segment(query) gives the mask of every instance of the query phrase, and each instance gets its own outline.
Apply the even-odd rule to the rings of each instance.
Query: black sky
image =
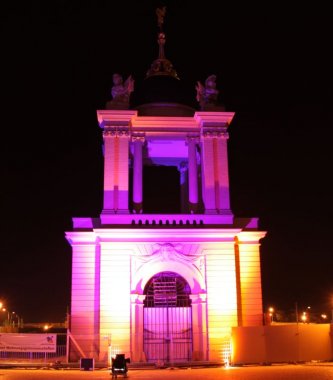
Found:
[[[216,1],[197,2],[185,0],[163,2],[167,7],[165,26],[167,38],[166,53],[183,81],[194,87],[197,80],[204,81],[208,75],[216,74],[218,87],[228,111],[235,111],[236,115],[230,127],[229,158],[231,201],[234,214],[238,216],[259,216],[261,229],[269,231],[261,247],[264,304],[285,310],[292,309],[297,301],[300,308],[310,305],[319,312],[328,311],[333,294],[332,221],[332,132],[333,110],[332,61],[330,57],[332,29],[328,11],[318,3],[293,9],[278,3],[237,5]],[[70,230],[72,216],[98,216],[102,207],[103,165],[101,132],[97,125],[96,110],[103,109],[112,85],[112,73],[119,72],[125,76],[132,74],[137,82],[143,80],[146,71],[157,56],[155,8],[163,3],[155,1],[128,1],[116,2],[110,1],[51,1],[9,2],[1,5],[1,160],[1,220],[0,297],[27,321],[63,320],[70,301],[71,250],[63,232]]]

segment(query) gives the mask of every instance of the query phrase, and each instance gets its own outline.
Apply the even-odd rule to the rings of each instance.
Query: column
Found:
[[[114,177],[113,175],[115,163],[114,161],[115,157],[115,141],[110,130],[106,130],[103,132],[104,146],[104,193],[103,210],[114,211]]]
[[[188,140],[188,167],[189,189],[189,203],[190,213],[196,213],[198,206],[198,174],[197,163],[196,148],[196,144],[198,140],[197,137],[188,137],[187,142]]]
[[[101,339],[106,336],[110,336],[111,350],[113,354],[121,352],[129,356],[130,352],[131,311],[130,306],[131,302],[130,295],[130,263],[132,251],[126,242],[118,243],[107,241],[105,242],[100,242],[101,249],[100,262],[99,295],[100,305],[99,306],[100,317],[99,330]],[[103,344],[104,352],[100,351],[100,358],[104,358],[107,353],[107,347]]]
[[[190,295],[192,310],[192,321],[193,343],[193,347],[192,360],[197,361],[208,360],[207,334],[206,307],[206,294],[196,294]]]
[[[128,168],[129,146],[129,133],[128,128],[119,127],[106,127],[103,134],[104,140],[104,196],[103,213],[128,213]]]
[[[92,240],[95,239],[91,232],[84,236],[85,241],[72,241],[72,275],[71,298],[71,333],[77,343],[86,356],[98,359],[99,343],[99,334],[98,330],[99,322],[99,309],[100,311],[98,282],[99,274],[99,251],[96,245]],[[70,351],[71,360],[76,360],[80,355],[75,346],[71,345]]]
[[[144,136],[136,136],[132,136],[134,161],[133,164],[133,211],[136,213],[142,213],[143,193],[143,185],[142,187],[143,179],[143,165],[142,156],[143,156],[142,152],[144,140]]]
[[[262,299],[261,276],[260,247],[259,239],[265,236],[264,232],[256,231],[243,231],[238,236],[236,243],[236,247],[239,252],[239,270],[241,298],[242,322],[244,326],[258,326],[262,325],[262,318],[263,312]]]
[[[133,294],[131,296],[131,358],[133,362],[145,362],[146,360],[145,354],[143,350],[143,345],[144,323],[143,315],[144,303],[145,295]]]
[[[202,195],[206,214],[217,214],[216,206],[215,191],[214,154],[213,139],[211,133],[205,131],[202,135],[201,140],[201,148],[202,178]]]
[[[178,165],[178,170],[180,174],[180,183],[181,209],[181,213],[184,214],[188,213],[188,185],[188,166],[187,162],[183,161]]]
[[[234,246],[234,242],[231,237],[228,241],[216,243],[206,251],[206,273],[207,295],[207,320],[209,340],[209,360],[223,360],[223,352],[225,343],[230,341],[231,331],[231,326],[237,326],[238,321],[237,316],[237,291],[236,270]]]
[[[217,205],[219,212],[224,214],[230,212],[229,182],[228,167],[227,145],[227,141],[229,137],[228,132],[222,132],[216,139],[216,161],[217,167],[218,199],[219,201]]]
[[[128,205],[129,199],[128,191],[129,177],[129,132],[127,128],[118,130],[116,136],[116,141],[118,144],[118,163],[117,161],[118,168],[117,185],[115,189],[117,192],[117,207],[116,212],[118,213],[125,214],[129,213],[129,209]]]
[[[217,213],[225,215],[231,214],[230,206],[229,189],[228,161],[227,150],[227,144],[228,134],[225,129],[217,128],[212,128],[203,132],[202,141],[202,158],[203,178],[202,185],[203,197],[205,208],[205,213],[210,214],[215,214]]]

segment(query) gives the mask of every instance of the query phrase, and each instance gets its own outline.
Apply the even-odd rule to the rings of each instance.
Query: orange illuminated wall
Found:
[[[238,299],[239,311],[239,326],[250,326],[261,325],[263,320],[262,293],[261,283],[260,248],[259,240],[265,236],[265,233],[261,232],[241,232],[236,239],[235,252],[236,262],[239,266],[237,275],[239,276],[239,286]]]

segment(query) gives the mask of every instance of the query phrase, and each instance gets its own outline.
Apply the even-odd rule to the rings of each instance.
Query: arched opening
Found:
[[[190,287],[184,278],[173,272],[161,272],[152,277],[145,286],[144,293],[146,295],[144,303],[144,351],[148,362],[156,362],[169,363],[190,361],[192,353],[192,319],[191,310]]]

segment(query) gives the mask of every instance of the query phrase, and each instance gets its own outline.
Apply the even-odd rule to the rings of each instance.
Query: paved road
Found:
[[[333,380],[333,365],[282,365],[280,366],[273,366],[233,367],[228,369],[222,368],[179,369],[143,370],[130,370],[128,374],[128,380],[187,380],[191,379],[196,380]],[[18,369],[0,370],[0,380],[55,380],[59,379],[64,380],[107,379],[111,379],[109,371],[105,370],[84,371],[76,370],[48,370]],[[117,377],[120,380],[124,379],[121,375]]]

